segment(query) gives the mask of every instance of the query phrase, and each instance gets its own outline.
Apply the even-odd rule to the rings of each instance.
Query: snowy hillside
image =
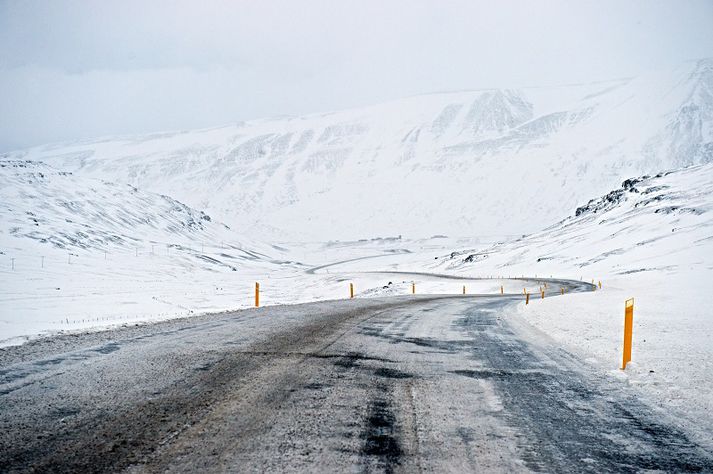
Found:
[[[553,274],[574,276],[621,275],[648,273],[713,270],[713,179],[713,164],[704,164],[675,171],[625,180],[621,187],[576,209],[573,215],[546,229],[514,241],[479,250],[459,251],[440,259],[439,267],[451,271],[478,271],[482,268],[500,275],[516,275],[524,272],[545,275]]]
[[[0,160],[0,341],[0,345],[45,331],[105,325],[130,320],[146,320],[249,305],[248,292],[256,276],[279,270],[288,273],[299,266],[281,260],[282,250],[244,239],[203,212],[192,209],[169,197],[141,191],[125,184],[114,184],[76,176],[41,163],[23,160]]]
[[[621,187],[574,210],[571,216],[551,227],[513,242],[441,255],[421,263],[428,270],[466,275],[530,275],[567,277],[602,282],[603,288],[595,292],[533,300],[528,307],[521,303],[518,315],[593,363],[600,364],[614,376],[623,377],[631,384],[642,386],[653,398],[657,405],[680,414],[682,422],[708,440],[713,426],[713,397],[710,388],[713,383],[713,318],[710,307],[710,291],[713,278],[713,167],[713,163],[653,176],[625,180]],[[633,363],[623,372],[616,369],[620,365],[624,301],[632,296],[635,300]]]
[[[6,158],[40,160],[78,174],[124,183],[171,196],[231,226],[235,231],[258,237],[323,240],[396,235],[420,237],[441,233],[451,235],[511,234],[534,231],[566,214],[570,209],[615,186],[624,178],[713,160],[713,60],[708,59],[684,65],[676,70],[602,83],[515,90],[485,90],[422,95],[360,109],[303,117],[256,120],[216,129],[95,140],[39,147],[5,154]]]
[[[105,250],[108,245],[132,247],[137,242],[155,240],[162,242],[169,240],[185,242],[199,240],[215,241],[218,235],[229,235],[227,226],[212,223],[209,215],[196,211],[169,197],[140,191],[130,185],[109,183],[78,177],[69,172],[60,171],[43,163],[26,160],[1,160],[0,165],[0,198],[4,204],[0,212],[4,226],[0,230],[7,248],[12,248],[12,239],[31,239],[54,248],[65,249],[84,249]]]

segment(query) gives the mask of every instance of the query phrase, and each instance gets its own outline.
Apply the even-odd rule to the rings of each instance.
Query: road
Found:
[[[638,401],[635,392],[576,358],[519,319],[514,306],[523,296],[417,296],[337,301],[239,311],[80,335],[63,335],[0,351],[0,472],[154,472],[319,471],[416,472],[423,471],[545,472],[670,471],[713,471],[713,460],[661,413]],[[586,290],[587,283],[550,280],[550,294],[554,297],[562,284],[571,292]]]
[[[392,256],[402,254],[407,254],[411,252],[405,249],[394,249],[394,250],[373,255],[364,256],[347,259],[317,266],[307,269],[306,272],[308,274],[314,274],[320,271],[331,267],[340,266],[344,264],[359,261],[371,259],[378,259]],[[377,273],[383,273],[381,272],[374,272]]]

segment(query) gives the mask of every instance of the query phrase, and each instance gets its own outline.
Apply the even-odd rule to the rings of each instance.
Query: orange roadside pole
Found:
[[[634,299],[632,298],[625,301],[624,334],[623,358],[621,370],[625,369],[627,364],[631,361],[633,330]]]
[[[255,285],[255,307],[259,307],[259,298],[260,286],[258,282],[256,282]]]

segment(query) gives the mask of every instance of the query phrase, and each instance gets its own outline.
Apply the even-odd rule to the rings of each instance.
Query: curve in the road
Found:
[[[357,261],[386,257],[401,254],[406,254],[411,253],[407,250],[403,249],[396,249],[391,252],[365,256],[342,260],[321,265],[310,268],[305,271],[305,273],[310,274],[314,274],[321,270],[347,263]]]
[[[95,472],[228,472],[237,470],[294,472],[359,470],[380,471],[596,472],[649,470],[678,471],[713,471],[712,458],[669,418],[638,400],[636,392],[595,370],[522,322],[513,306],[521,297],[411,296],[400,298],[348,300],[258,309],[165,322],[153,325],[42,340],[0,352],[0,472]],[[570,292],[587,290],[584,283],[563,281]]]

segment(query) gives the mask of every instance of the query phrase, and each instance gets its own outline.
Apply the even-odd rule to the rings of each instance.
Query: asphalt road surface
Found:
[[[640,403],[632,389],[593,369],[520,320],[513,306],[522,295],[490,296],[425,296],[337,301],[234,312],[72,336],[66,335],[0,350],[0,472],[234,472],[238,471],[379,472],[456,471],[502,472],[713,471],[711,455],[690,441],[664,414]],[[583,291],[589,286],[578,282],[551,282],[549,293],[555,298],[562,283],[570,291]]]

